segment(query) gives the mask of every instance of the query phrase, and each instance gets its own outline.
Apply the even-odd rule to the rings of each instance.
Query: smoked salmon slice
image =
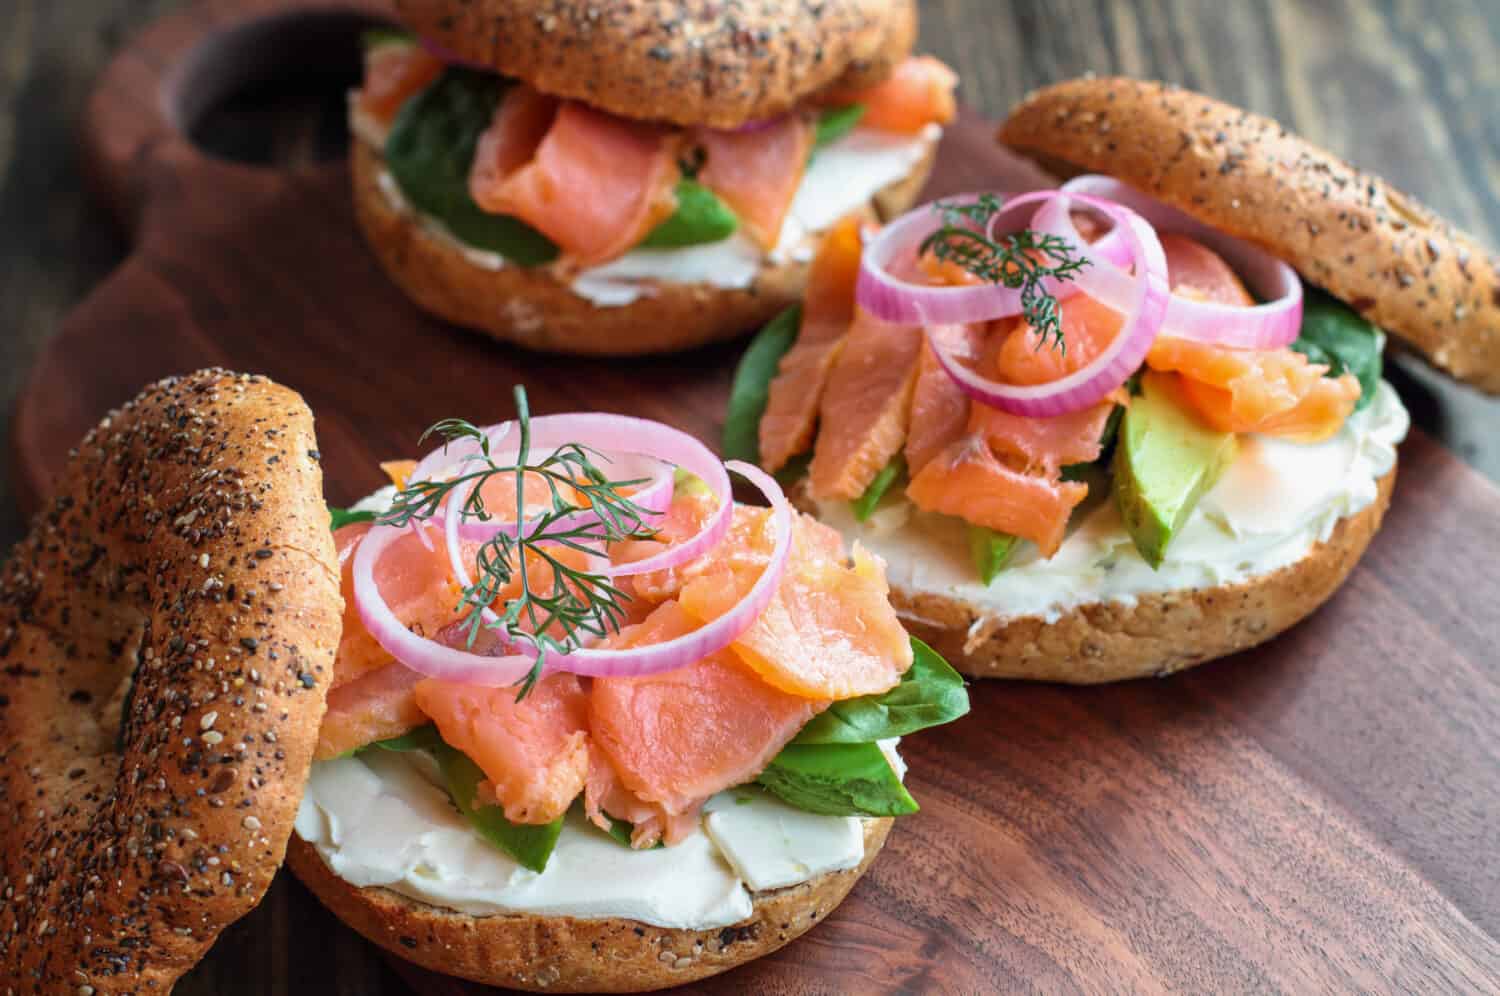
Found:
[[[360,110],[383,125],[389,125],[408,99],[435,81],[445,69],[444,63],[420,45],[394,42],[375,46],[367,50],[364,57],[364,79],[356,100]]]
[[[997,323],[992,342],[998,347],[989,361],[991,372],[1002,382],[1022,386],[1029,386],[1053,382],[1074,373],[1098,357],[1113,341],[1123,325],[1123,315],[1083,293],[1077,293],[1058,303],[1064,345],[1060,348],[1049,339],[1045,341],[1031,326],[1018,319]]]
[[[1204,421],[1223,432],[1275,434],[1295,441],[1316,442],[1333,436],[1347,419],[1361,395],[1358,380],[1350,374],[1328,379],[1325,366],[1311,363],[1305,355],[1289,348],[1273,350],[1241,350],[1163,336],[1153,345],[1146,362],[1154,370],[1181,373],[1183,393]]]
[[[659,804],[668,814],[696,813],[703,801],[720,790],[752,780],[826,703],[788,694],[768,685],[729,651],[720,651],[694,664],[676,670],[641,677],[595,678],[589,712],[594,739],[625,787],[642,801]],[[643,623],[622,630],[606,642],[614,647],[632,647],[663,642],[692,631],[697,625],[676,602],[666,602]]]
[[[954,91],[958,81],[957,73],[932,56],[909,56],[898,65],[887,79],[869,88],[835,90],[822,100],[829,104],[861,104],[866,108],[860,125],[901,133],[918,133],[929,124],[947,124],[957,115]]]
[[[413,688],[418,706],[435,723],[444,742],[467,755],[483,771],[487,779],[480,792],[502,806],[507,819],[515,823],[546,824],[561,816],[584,788],[589,770],[589,695],[576,675],[555,672],[540,679],[530,693],[518,702],[514,687],[487,688],[427,678]]]
[[[315,760],[331,759],[378,741],[399,736],[429,721],[418,705],[412,689],[424,676],[398,663],[392,663],[332,689],[328,695],[327,706],[314,755]]]
[[[1236,273],[1217,253],[1190,237],[1177,233],[1165,233],[1159,237],[1167,261],[1169,284],[1174,293],[1216,303],[1252,307],[1256,302]]]
[[[590,770],[585,788],[585,812],[588,819],[606,831],[611,830],[611,819],[625,820],[632,824],[631,846],[638,849],[651,847],[659,842],[676,843],[694,832],[698,825],[699,807],[694,806],[682,813],[669,813],[660,803],[647,803],[626,788],[603,751],[596,748],[591,751]]]
[[[892,608],[883,563],[856,544],[851,558],[845,559],[839,533],[800,513],[797,518],[793,551],[786,572],[764,613],[730,646],[736,655],[766,682],[784,692],[807,699],[836,700],[884,692],[897,685],[913,659],[910,641]],[[743,509],[750,547],[684,585],[679,598],[683,611],[700,625],[723,615],[744,597],[759,577],[775,543],[769,510]]]
[[[905,451],[905,460],[909,474],[916,474],[935,456],[963,433],[970,416],[971,401],[941,366],[929,343],[923,343],[913,395]],[[971,367],[981,358],[984,336],[981,326],[947,325],[933,328],[928,332],[950,356]]]
[[[811,492],[814,498],[851,500],[860,496],[874,477],[901,449],[905,440],[924,336],[919,328],[886,323],[857,308],[853,325],[832,369],[819,409],[819,431],[810,468]]]
[[[1115,406],[1115,401],[1109,400],[1077,411],[1053,417],[1039,418],[1016,415],[983,405],[974,405],[968,428],[970,432],[985,439],[996,454],[1017,463],[1023,471],[1056,475],[1066,465],[1092,462],[1100,456],[1104,429]]]
[[[381,557],[376,582],[392,613],[413,631],[433,636],[457,619],[455,612],[462,594],[453,580],[445,558],[429,549],[415,532],[409,531],[394,542]],[[371,525],[357,522],[334,531],[334,539],[341,567],[341,588],[344,601],[343,627],[334,665],[333,689],[393,663],[393,659],[365,629],[359,615],[353,587],[353,553]],[[432,529],[432,542],[441,548],[441,535]]]
[[[546,100],[520,85],[509,89],[479,145],[470,174],[470,194],[484,211],[517,217],[548,236],[576,265],[600,264],[625,253],[675,210],[676,152],[681,139],[661,127],[619,118],[574,102],[560,102],[548,118]]]
[[[718,498],[706,488],[687,490],[680,488],[675,492],[667,514],[657,526],[657,536],[649,540],[628,540],[613,545],[608,552],[613,564],[633,563],[662,552],[664,548],[686,540],[700,532],[718,506]],[[694,570],[694,561],[679,566],[627,577],[622,579],[635,597],[654,604],[675,597],[680,589],[683,573]]]
[[[758,429],[761,463],[768,471],[777,471],[793,457],[808,450],[812,445],[819,407],[828,378],[854,318],[855,289],[861,261],[863,223],[858,216],[845,217],[822,240],[810,268],[796,344],[781,359],[776,377],[770,383],[767,405]]]
[[[1087,495],[1086,484],[1057,480],[1016,470],[997,459],[985,438],[967,434],[944,450],[918,473],[907,486],[907,495],[920,509],[959,517],[971,523],[1029,539],[1036,543],[1045,558],[1052,556],[1061,544],[1071,512]]]
[[[760,126],[731,131],[700,129],[695,137],[706,158],[697,178],[735,212],[748,235],[767,251],[776,247],[814,145],[815,127],[804,114],[791,113]]]

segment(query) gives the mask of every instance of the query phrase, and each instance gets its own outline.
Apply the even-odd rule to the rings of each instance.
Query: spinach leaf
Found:
[[[953,721],[969,712],[969,702],[963,679],[942,657],[920,640],[912,637],[913,663],[896,687],[884,693],[837,702],[814,718],[792,742],[798,745],[849,743],[871,743],[878,740],[908,735],[919,730]]]
[[[862,495],[851,503],[852,512],[857,521],[864,522],[868,520],[884,496],[897,481],[904,478],[906,473],[906,467],[903,457],[898,454],[874,477]]]
[[[468,177],[479,137],[488,126],[508,83],[499,76],[450,67],[436,81],[404,103],[393,124],[385,147],[385,164],[406,198],[416,208],[442,222],[458,240],[476,248],[497,253],[516,264],[530,267],[555,260],[558,250],[548,238],[517,218],[483,212],[469,195]]]
[[[330,516],[330,529],[335,531],[348,524],[367,522],[374,522],[377,513],[367,510],[351,510],[329,505],[328,509]]]
[[[1373,398],[1382,373],[1382,334],[1379,329],[1341,301],[1316,288],[1306,287],[1302,324],[1298,338],[1290,347],[1307,356],[1311,362],[1328,365],[1327,377],[1337,377],[1347,372],[1358,378],[1362,392],[1354,410],[1363,409]]]
[[[799,331],[801,312],[800,305],[793,305],[774,318],[756,334],[740,360],[733,379],[722,440],[722,450],[726,459],[738,459],[757,465],[760,461],[758,437],[759,424],[767,403],[770,383],[776,374],[780,360],[792,347]]]
[[[848,134],[858,123],[864,115],[866,108],[861,104],[857,103],[825,110],[821,113],[816,124],[814,149],[834,142]]]
[[[495,805],[475,806],[479,784],[485,777],[481,769],[463,753],[443,743],[434,751],[454,804],[481,836],[511,856],[524,867],[540,873],[545,869],[562,829],[564,816],[544,825],[517,824],[506,819],[502,807]]]
[[[917,812],[919,807],[899,779],[880,747],[873,743],[794,744],[783,749],[758,778],[759,784],[794,807],[810,812],[831,815],[896,816]]]
[[[971,558],[983,583],[989,585],[1007,565],[1020,545],[1020,539],[1013,535],[970,524],[968,528],[968,533]]]
[[[738,220],[734,213],[708,188],[691,178],[681,178],[676,186],[677,207],[674,214],[651,231],[639,245],[643,248],[675,248],[719,242],[731,236],[738,229]]]

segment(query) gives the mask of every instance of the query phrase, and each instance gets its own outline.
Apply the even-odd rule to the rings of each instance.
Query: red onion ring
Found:
[[[1165,315],[1168,299],[1165,256],[1153,230],[1129,208],[1092,196],[1041,190],[1016,197],[1005,203],[1005,211],[1039,202],[1046,208],[1055,205],[1053,213],[1067,218],[1069,201],[1081,202],[1115,221],[1136,264],[1134,275],[1112,268],[1088,267],[1073,283],[1082,291],[1125,314],[1123,326],[1108,347],[1093,361],[1066,377],[1042,385],[1022,386],[994,382],[970,370],[944,349],[930,324],[925,328],[928,341],[945,372],[974,400],[1014,414],[1031,417],[1050,417],[1080,410],[1099,401],[1126,381],[1144,361]],[[1075,230],[1075,247],[1084,245]]]
[[[1243,240],[1225,234],[1113,178],[1094,174],[1073,178],[1060,188],[1065,192],[1101,197],[1132,209],[1158,231],[1185,234],[1208,247],[1224,258],[1265,302],[1250,308],[1172,295],[1160,334],[1230,347],[1259,350],[1281,348],[1293,342],[1300,333],[1303,305],[1303,289],[1300,277],[1292,266]],[[1129,258],[1117,227],[1089,247],[1100,261],[1118,266],[1125,266]]]
[[[612,415],[545,416],[532,421],[531,444],[539,448],[559,446],[580,438],[593,438],[602,450],[614,443],[643,449],[699,476],[720,497],[720,507],[696,536],[644,561],[605,569],[615,575],[642,573],[690,560],[717,545],[726,533],[734,509],[727,470],[741,474],[765,494],[772,507],[776,539],[768,564],[751,590],[729,612],[698,630],[662,644],[629,649],[583,648],[548,655],[548,669],[597,676],[649,674],[685,666],[728,646],[763,613],[784,574],[792,541],[792,510],[779,486],[759,469],[739,462],[723,465],[698,440],[658,423]],[[386,550],[405,532],[401,527],[376,525],[359,542],[353,565],[354,598],[362,623],[379,644],[404,665],[427,676],[487,687],[515,684],[529,673],[539,652],[537,647],[513,640],[514,654],[486,657],[410,633],[386,603],[375,579],[375,569]],[[445,465],[475,459],[481,451],[478,442],[470,439],[428,455],[412,473],[428,480]],[[444,531],[454,575],[467,585],[469,576],[458,545],[463,527],[461,503],[450,500],[444,511]],[[505,529],[518,529],[525,524],[493,522],[479,523],[492,536]],[[670,502],[671,490],[657,482],[637,494],[652,492]],[[487,431],[491,439],[503,438],[510,431],[507,423]],[[484,608],[485,622],[497,622],[494,612]]]

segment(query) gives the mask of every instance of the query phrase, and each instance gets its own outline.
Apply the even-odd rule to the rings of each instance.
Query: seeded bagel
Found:
[[[0,833],[0,993],[166,993],[227,925],[257,905],[281,863],[311,760],[340,629],[341,597],[310,412],[297,394],[263,379],[210,370],[158,383],[100,423],[75,450],[48,504],[0,572],[0,803],[8,813]]]
[[[422,967],[494,986],[546,992],[639,992],[689,983],[727,970],[773,952],[813,927],[839,905],[883,847],[892,819],[866,821],[864,859],[856,868],[827,874],[793,887],[755,894],[752,917],[729,927],[701,930],[669,929],[617,918],[591,919],[529,915],[472,916],[438,909],[383,889],[355,887],[333,873],[312,845],[294,837],[288,852],[288,866],[340,919],[373,942]]]
[[[1225,232],[1260,245],[1461,380],[1492,393],[1500,393],[1500,262],[1468,235],[1456,229],[1414,199],[1266,118],[1194,92],[1159,83],[1120,78],[1083,78],[1036,90],[1015,107],[999,131],[1000,142],[1058,172],[1095,172],[1111,175]]]
[[[350,152],[356,216],[370,246],[392,280],[421,307],[443,319],[533,349],[596,355],[636,355],[684,349],[735,337],[762,324],[800,299],[807,273],[807,263],[764,263],[754,283],[746,289],[726,289],[707,284],[661,283],[630,305],[601,308],[575,293],[549,269],[509,266],[493,271],[472,263],[452,241],[434,234],[411,213],[398,209],[377,185],[383,163],[377,150],[359,140]],[[909,207],[925,182],[934,155],[930,153],[907,178],[887,187],[872,200],[871,213],[890,218]]]
[[[832,85],[868,85],[883,78],[912,50],[918,20],[914,0],[639,0],[625,4],[586,0],[396,0],[399,16],[411,29],[464,60],[522,80],[545,93],[578,100],[625,117],[728,128],[781,114],[803,99]]]

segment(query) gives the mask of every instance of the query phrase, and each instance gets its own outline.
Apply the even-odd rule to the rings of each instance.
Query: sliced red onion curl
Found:
[[[990,380],[970,369],[943,348],[932,324],[925,322],[928,341],[944,370],[968,396],[984,404],[1025,417],[1054,417],[1094,405],[1126,381],[1144,361],[1165,315],[1169,295],[1164,252],[1152,229],[1129,208],[1087,195],[1068,195],[1054,189],[1021,194],[1005,203],[1004,214],[1028,205],[1041,205],[1031,224],[1042,229],[1049,213],[1067,220],[1072,201],[1100,211],[1117,224],[1135,265],[1133,274],[1108,266],[1088,266],[1071,284],[1125,315],[1121,328],[1109,346],[1090,363],[1061,379],[1040,385],[1020,386]],[[1087,259],[1087,248],[1074,231],[1074,248]],[[1009,289],[985,284],[980,290],[1005,291]],[[1019,290],[1015,293],[1019,310]]]
[[[642,675],[683,667],[729,645],[765,610],[785,570],[792,537],[792,511],[778,485],[755,467],[737,462],[725,465],[694,438],[658,423],[621,416],[590,414],[533,418],[530,444],[537,453],[581,439],[600,452],[648,455],[660,466],[677,466],[700,477],[719,499],[719,506],[698,534],[657,554],[628,565],[601,567],[610,576],[637,574],[681,564],[714,548],[726,535],[734,507],[727,470],[733,468],[763,492],[772,506],[776,540],[766,569],[745,597],[724,615],[694,632],[661,644],[629,649],[579,648],[566,653],[548,652],[548,669],[595,676]],[[354,595],[362,623],[381,646],[403,664],[425,675],[492,688],[516,683],[530,672],[539,650],[534,646],[512,642],[513,653],[499,657],[476,654],[409,632],[386,603],[374,578],[379,559],[404,530],[378,524],[358,543],[353,566]],[[442,514],[447,549],[456,577],[467,586],[469,575],[461,555],[460,538],[486,539],[506,530],[512,536],[527,523],[463,520],[460,502],[450,501]],[[479,457],[478,441],[461,441],[426,457],[413,472],[413,479],[427,479]],[[671,501],[671,471],[659,475],[632,498],[662,513]],[[491,440],[506,438],[508,423],[489,431]],[[486,623],[498,622],[492,610],[484,609]],[[497,463],[508,455],[491,449]]]
[[[1287,263],[1245,241],[1223,233],[1111,177],[1090,174],[1074,178],[1060,188],[1066,192],[1104,198],[1132,209],[1161,233],[1179,233],[1190,237],[1218,253],[1265,303],[1248,308],[1172,294],[1160,334],[1230,347],[1261,350],[1287,347],[1300,333],[1303,305],[1303,285],[1296,271]],[[1118,226],[1089,247],[1098,259],[1119,268],[1128,264],[1129,254]],[[1056,233],[1078,240],[1069,218],[1066,226],[1059,226]]]

